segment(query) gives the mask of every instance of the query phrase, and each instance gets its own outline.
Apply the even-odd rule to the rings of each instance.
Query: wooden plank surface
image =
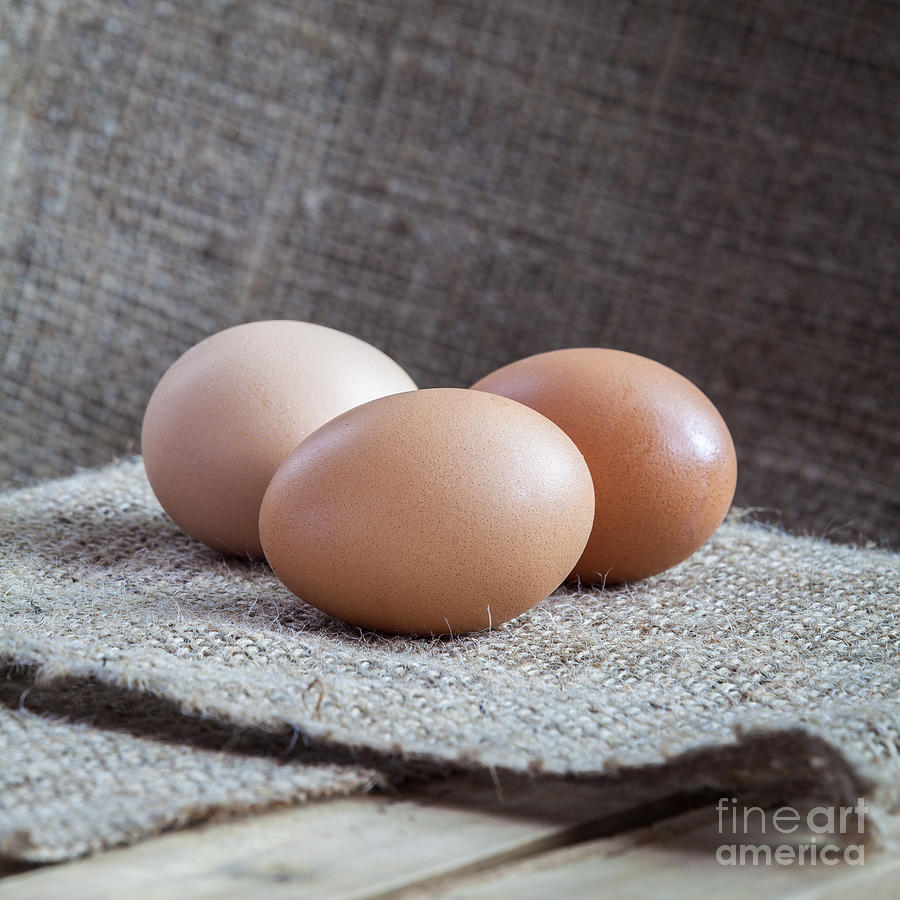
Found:
[[[867,844],[865,866],[720,866],[714,852],[721,841],[712,804],[624,833],[591,838],[629,820],[624,811],[611,820],[588,820],[590,803],[573,811],[567,798],[565,822],[521,811],[515,802],[468,805],[449,802],[445,792],[392,798],[372,796],[332,800],[233,821],[186,829],[75,862],[0,878],[1,900],[79,900],[127,897],[131,900],[205,900],[209,898],[438,898],[584,898],[602,896],[629,898],[693,898],[714,893],[731,898],[860,898],[900,898],[900,818],[889,819],[885,850]]]
[[[265,897],[369,897],[477,863],[485,865],[544,850],[563,841],[566,827],[488,812],[431,806],[408,800],[365,797],[334,800],[205,827],[187,829],[82,860],[11,876],[0,882],[2,900],[44,900],[55,897],[77,900],[125,896],[133,900],[154,900]]]
[[[888,819],[888,833],[881,838],[888,844],[880,849],[870,840],[865,843],[866,860],[863,865],[777,865],[723,866],[716,861],[716,849],[724,840],[717,830],[714,809],[697,810],[624,835],[590,841],[501,865],[474,877],[463,874],[439,879],[392,895],[395,900],[495,900],[514,897],[518,900],[544,900],[550,898],[581,900],[603,896],[622,898],[665,898],[669,900],[694,900],[699,897],[727,897],[731,900],[755,900],[760,897],[805,900],[845,897],[897,899],[900,895],[900,817]],[[748,843],[761,843],[764,837],[752,833],[741,839]]]

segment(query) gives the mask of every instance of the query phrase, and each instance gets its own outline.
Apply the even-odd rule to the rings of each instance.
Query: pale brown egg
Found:
[[[394,361],[370,344],[340,331],[301,321],[270,320],[244,324],[216,333],[188,350],[168,369],[151,396],[144,416],[141,439],[145,468],[152,488],[164,509],[184,531],[213,548],[228,553],[263,558],[258,531],[259,507],[268,483],[280,464],[302,439],[334,416],[371,399],[416,388],[412,380]]]
[[[587,465],[571,440],[543,415],[506,398],[460,389],[430,389],[373,400],[330,421],[297,447],[274,475],[261,506],[260,534],[266,557],[278,577],[299,597],[323,611],[362,628],[417,635],[463,633],[493,627],[526,611],[559,586],[582,552],[593,522],[593,490]]]
[[[705,543],[726,516],[734,495],[737,469],[734,446],[728,428],[711,401],[687,379],[658,362],[627,352],[595,347],[550,351],[514,362],[482,378],[472,388],[512,398],[537,410],[555,422],[572,438],[589,464],[595,487],[595,517],[591,538],[570,577],[593,583],[615,583],[642,578],[662,571],[682,561]]]

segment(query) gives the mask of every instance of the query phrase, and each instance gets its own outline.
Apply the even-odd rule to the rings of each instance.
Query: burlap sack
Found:
[[[491,0],[485,3],[330,0],[303,2],[31,0],[0,6],[0,479],[54,475],[136,450],[142,410],[161,372],[190,344],[227,325],[268,316],[310,319],[367,338],[400,361],[422,386],[465,385],[514,358],[555,347],[600,344],[643,353],[675,367],[710,395],[733,430],[741,463],[738,503],[777,509],[787,526],[847,540],[900,541],[900,336],[897,246],[900,235],[900,94],[896,61],[900,8],[888,0],[634,2]]]
[[[789,536],[733,516],[701,551],[671,571],[628,587],[558,592],[529,613],[488,633],[441,641],[371,635],[342,625],[295,599],[265,565],[223,558],[180,533],[155,502],[138,459],[0,497],[0,661],[5,673],[0,720],[0,854],[32,860],[60,859],[216,811],[232,811],[403,779],[412,772],[491,771],[498,777],[589,781],[620,800],[740,790],[742,797],[771,788],[777,800],[802,793],[845,802],[864,790],[872,803],[893,807],[900,803],[900,741],[899,555]]]
[[[137,451],[140,417],[157,378],[188,345],[231,323],[274,316],[308,319],[352,332],[391,353],[424,386],[466,384],[515,357],[559,346],[601,343],[653,356],[691,377],[721,407],[739,448],[739,504],[778,509],[786,525],[846,540],[900,540],[900,414],[893,395],[900,371],[897,249],[900,172],[896,39],[900,8],[888,3],[581,2],[373,3],[30,1],[0,5],[0,477],[17,484]],[[264,567],[223,560],[177,532],[149,495],[138,461],[3,496],[0,509],[0,855],[32,862],[66,858],[206,816],[451,772],[596,792],[598,807],[726,792],[853,801],[862,789],[888,807],[897,803],[897,556],[788,536],[733,517],[698,555],[670,573],[624,589],[560,594],[495,633],[439,642],[379,638],[339,626],[295,600]]]
[[[118,709],[119,725],[130,723],[131,730],[103,728],[89,722],[101,714],[109,725],[114,693],[107,690],[91,692],[87,683],[69,683],[62,692],[58,683],[43,698],[30,673],[6,668],[0,687],[4,704],[0,711],[0,861],[43,863],[64,860],[222,814],[234,815],[354,791],[365,791],[383,779],[366,766],[284,759],[288,745],[270,740],[258,752],[234,752],[233,730],[205,725],[206,738],[215,738],[217,743],[203,742],[204,727],[195,722],[174,739],[171,726],[179,718],[166,708],[164,716],[148,695],[132,698],[132,706]]]

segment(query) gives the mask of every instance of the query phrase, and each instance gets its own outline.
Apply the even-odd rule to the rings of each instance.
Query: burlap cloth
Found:
[[[364,2],[31,0],[0,6],[0,480],[56,475],[138,451],[140,417],[153,386],[167,366],[193,342],[230,324],[257,318],[301,318],[347,330],[393,355],[422,386],[466,385],[515,358],[556,347],[601,344],[652,356],[694,380],[717,404],[733,432],[741,466],[737,503],[768,508],[791,529],[900,545],[900,268],[900,153],[899,6],[890,0],[689,0]]]
[[[57,859],[138,837],[219,810],[234,811],[390,782],[424,766],[436,772],[464,769],[542,778],[626,779],[642,797],[708,788],[752,790],[775,778],[834,800],[865,789],[873,802],[891,806],[900,802],[900,658],[897,595],[900,555],[790,536],[732,517],[701,552],[668,573],[623,588],[560,592],[524,616],[489,633],[444,640],[413,640],[360,633],[297,601],[262,564],[225,559],[180,533],[153,499],[139,459],[0,497],[0,541],[4,549],[0,587],[0,662],[6,671],[0,729],[0,854],[31,860]],[[242,734],[251,735],[250,746],[233,746]]]
[[[0,517],[0,856],[36,861],[63,859],[207,816],[462,771],[511,783],[598,789],[598,807],[700,790],[851,799],[863,788],[888,807],[898,801],[898,557],[870,547],[900,542],[900,377],[898,5],[888,2],[612,2],[359,2],[32,0],[0,6],[0,481],[20,485],[136,452],[142,410],[161,372],[194,341],[238,321],[276,317],[308,319],[362,336],[395,357],[422,386],[466,385],[508,360],[554,347],[599,344],[650,355],[690,377],[718,404],[735,436],[740,465],[738,504],[766,508],[789,527],[859,544],[856,548],[797,538],[732,518],[694,559],[651,581],[615,590],[560,594],[492,634],[435,642],[379,638],[339,626],[294,600],[263,566],[223,560],[178,533],[149,496],[138,461],[2,496]]]

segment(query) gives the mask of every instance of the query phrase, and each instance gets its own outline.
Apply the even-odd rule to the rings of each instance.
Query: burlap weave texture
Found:
[[[852,539],[900,542],[900,312],[898,268],[900,173],[900,6],[887,0],[859,4],[844,0],[631,0],[362,2],[31,0],[0,7],[0,480],[63,474],[137,449],[140,419],[151,390],[167,366],[192,343],[230,324],[258,318],[306,318],[368,339],[397,359],[422,386],[465,385],[517,357],[563,346],[610,345],[657,358],[690,378],[717,403],[735,436],[741,467],[738,504],[779,509],[788,528]]]
[[[45,692],[116,691],[124,732],[141,731],[142,708],[165,700],[171,719],[200,714],[209,721],[271,733],[330,748],[331,770],[288,770],[280,797],[360,788],[372,782],[371,760],[357,754],[373,754],[395,772],[419,764],[588,777],[647,767],[647,782],[671,791],[676,764],[686,753],[709,752],[701,772],[679,776],[683,787],[732,783],[736,774],[713,752],[764,732],[821,739],[843,779],[872,785],[870,797],[893,806],[900,778],[899,555],[778,533],[733,517],[695,557],[662,575],[623,588],[561,592],[494,632],[443,640],[413,640],[362,633],[332,620],[293,598],[264,564],[224,559],[176,530],[152,497],[139,459],[2,496],[0,500],[0,536],[5,556],[0,573],[0,657],[21,692],[32,681]],[[173,792],[159,796],[153,817],[131,833],[112,815],[108,842],[152,830],[152,822],[177,821],[184,805]],[[26,806],[42,778],[3,768],[3,804]],[[38,816],[30,845],[32,855],[63,856],[85,843],[41,832]],[[114,798],[127,782],[132,751],[105,763],[104,787]],[[248,804],[278,801],[261,780],[239,781],[239,768],[223,760]],[[796,748],[780,760],[797,777],[808,777],[810,754]],[[209,805],[229,808],[228,798],[197,789]],[[12,853],[21,843],[21,821],[13,817],[16,835],[5,837]],[[11,827],[8,813],[0,823],[0,842]],[[11,719],[7,713],[0,728],[7,742]],[[195,762],[196,777],[203,782],[205,761]],[[67,715],[67,701],[50,707]],[[824,771],[820,787],[837,777]],[[16,692],[5,701],[17,710]]]
[[[188,345],[231,323],[269,317],[305,318],[367,338],[393,356],[424,386],[465,385],[511,359],[558,346],[601,344],[647,354],[685,373],[718,404],[734,434],[740,460],[739,504],[778,508],[791,528],[895,544],[900,540],[900,268],[900,154],[900,7],[893,2],[594,0],[448,2],[32,0],[0,6],[0,481],[55,475],[135,450],[143,408],[160,374]],[[492,634],[439,642],[386,639],[346,629],[294,600],[264,566],[225,561],[181,535],[157,508],[134,461],[0,499],[0,857],[63,859],[204,816],[359,789],[422,765],[610,779],[628,793],[628,765],[652,794],[705,784],[753,786],[771,766],[801,788],[848,796],[867,780],[885,805],[898,800],[898,556],[786,536],[733,517],[698,555],[667,574],[623,589],[560,594]]]
[[[146,836],[223,813],[233,815],[355,791],[365,791],[378,781],[378,774],[363,766],[320,762],[313,765],[283,760],[276,751],[265,755],[236,754],[216,748],[161,740],[158,736],[99,728],[61,716],[34,715],[28,710],[30,690],[19,691],[20,708],[10,709],[0,705],[0,858],[40,863],[64,860],[120,844],[131,843]],[[132,720],[141,719],[140,710],[133,710]]]

